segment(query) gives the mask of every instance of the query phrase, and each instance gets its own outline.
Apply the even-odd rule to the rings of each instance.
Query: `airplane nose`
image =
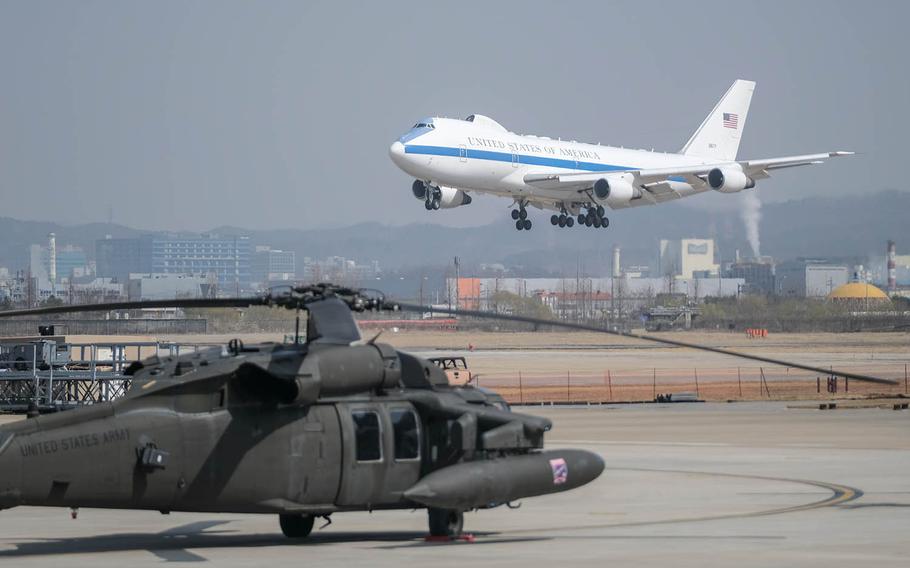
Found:
[[[395,164],[401,166],[404,161],[405,152],[405,148],[403,144],[399,141],[395,141],[390,147],[389,152],[390,157]]]

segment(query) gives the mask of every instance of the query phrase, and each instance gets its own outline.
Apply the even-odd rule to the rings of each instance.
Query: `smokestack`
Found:
[[[48,265],[49,263],[48,271],[51,284],[55,284],[57,279],[56,260],[56,246],[55,233],[51,232],[48,236]]]
[[[896,243],[892,240],[888,240],[887,257],[887,275],[888,281],[887,286],[889,291],[894,292],[897,290],[896,275]]]
[[[618,278],[622,276],[622,273],[620,259],[620,248],[618,245],[614,245],[613,252],[612,271],[612,275],[614,278]]]

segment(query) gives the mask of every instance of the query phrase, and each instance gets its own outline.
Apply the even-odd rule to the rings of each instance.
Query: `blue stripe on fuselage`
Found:
[[[518,154],[517,163],[525,165],[533,165],[598,172],[638,170],[639,168],[570,160]],[[459,157],[462,149],[453,147],[418,145],[405,145],[405,153],[414,154]],[[509,153],[470,149],[464,149],[465,158],[477,159],[512,163],[514,154]],[[686,182],[686,180],[678,175],[667,178],[674,181]]]

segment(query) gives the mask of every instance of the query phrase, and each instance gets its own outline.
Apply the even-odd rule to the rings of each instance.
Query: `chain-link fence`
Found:
[[[910,395],[907,364],[876,364],[869,366],[837,366],[838,370],[894,380],[896,384],[881,384],[775,366],[753,366],[676,369],[646,368],[605,369],[601,372],[538,372],[518,370],[481,373],[474,384],[496,390],[512,403],[621,402],[652,401],[667,395],[692,395],[699,400],[714,401],[739,400],[801,400],[834,397],[889,397]]]

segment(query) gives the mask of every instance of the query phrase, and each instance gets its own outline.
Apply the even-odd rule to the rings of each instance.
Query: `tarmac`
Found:
[[[174,562],[195,562],[221,566],[282,565],[397,567],[423,565],[442,566],[637,566],[907,566],[910,528],[910,412],[871,408],[820,410],[774,402],[521,408],[516,411],[548,416],[555,422],[546,445],[593,449],[604,457],[608,467],[598,480],[573,492],[525,500],[518,509],[501,508],[466,514],[465,528],[475,536],[475,542],[425,543],[426,524],[424,511],[407,511],[336,514],[332,523],[300,544],[284,539],[273,516],[139,512],[83,509],[74,521],[68,509],[24,508],[0,511],[0,566],[143,566]]]

